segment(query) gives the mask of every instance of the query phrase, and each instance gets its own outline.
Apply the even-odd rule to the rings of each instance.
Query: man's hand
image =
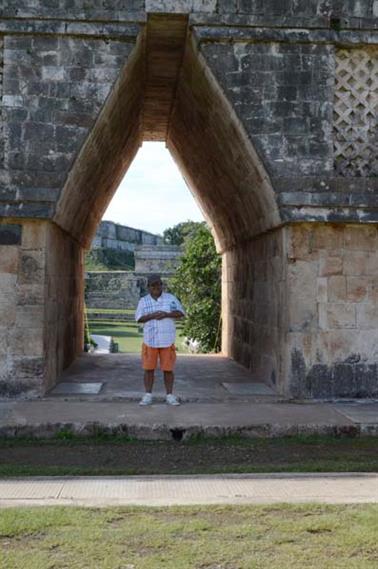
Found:
[[[154,319],[160,320],[166,318],[168,314],[167,312],[161,311],[155,311],[157,312],[153,313],[154,317]]]
[[[138,323],[145,323],[151,320],[155,319],[160,320],[166,317],[167,313],[163,311],[157,311],[150,313],[143,316],[138,320]]]

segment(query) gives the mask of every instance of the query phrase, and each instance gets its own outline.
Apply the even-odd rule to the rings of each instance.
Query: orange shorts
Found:
[[[142,366],[144,370],[155,370],[157,366],[158,357],[160,361],[160,369],[163,371],[173,371],[176,359],[176,348],[174,344],[168,347],[162,348],[154,348],[142,343]]]

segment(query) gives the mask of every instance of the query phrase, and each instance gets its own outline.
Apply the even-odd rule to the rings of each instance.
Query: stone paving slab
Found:
[[[351,420],[356,423],[371,424],[378,423],[378,402],[372,402],[370,403],[360,403],[348,404],[338,403],[337,406],[338,411]]]
[[[223,382],[222,386],[229,392],[236,395],[274,395],[274,391],[268,386],[262,383],[258,383],[256,382],[247,384],[243,383],[233,383]]]
[[[175,476],[86,477],[66,477],[62,478],[40,477],[5,479],[0,480],[0,507],[28,505],[120,506],[129,506],[133,505],[154,506],[223,504],[240,504],[304,503],[308,502],[327,503],[378,503],[378,474],[362,473],[342,474],[244,474]]]
[[[103,383],[87,383],[61,382],[53,389],[52,393],[55,395],[69,395],[73,394],[86,395],[98,394],[101,390],[103,386]]]

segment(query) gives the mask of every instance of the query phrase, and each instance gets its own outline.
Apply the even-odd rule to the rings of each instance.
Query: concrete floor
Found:
[[[255,381],[249,371],[230,359],[219,355],[183,355],[179,354],[176,366],[174,391],[183,402],[201,402],[254,401],[271,402],[279,399],[270,387]],[[48,395],[54,397],[65,396],[84,399],[85,392],[74,391],[68,386],[61,384],[94,384],[99,383],[103,384],[101,391],[97,394],[88,395],[89,400],[135,400],[140,398],[143,391],[143,374],[139,354],[82,354],[62,375],[60,379],[61,385],[51,391]],[[157,369],[154,390],[154,394],[157,401],[161,401],[165,394],[162,373]],[[222,384],[231,384],[226,387]]]

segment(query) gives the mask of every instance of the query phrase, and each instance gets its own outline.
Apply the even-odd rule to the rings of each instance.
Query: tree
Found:
[[[220,331],[221,299],[221,258],[216,251],[214,241],[210,231],[206,225],[202,223],[197,226],[195,233],[186,242],[185,251],[175,276],[171,282],[171,289],[180,299],[185,308],[187,316],[184,322],[183,330],[186,336],[198,340],[203,352],[219,351],[221,342]]]
[[[188,220],[189,221],[182,222],[176,225],[165,230],[163,233],[164,243],[171,245],[182,245],[195,234],[196,231],[199,226],[203,225],[203,222],[196,222]]]

